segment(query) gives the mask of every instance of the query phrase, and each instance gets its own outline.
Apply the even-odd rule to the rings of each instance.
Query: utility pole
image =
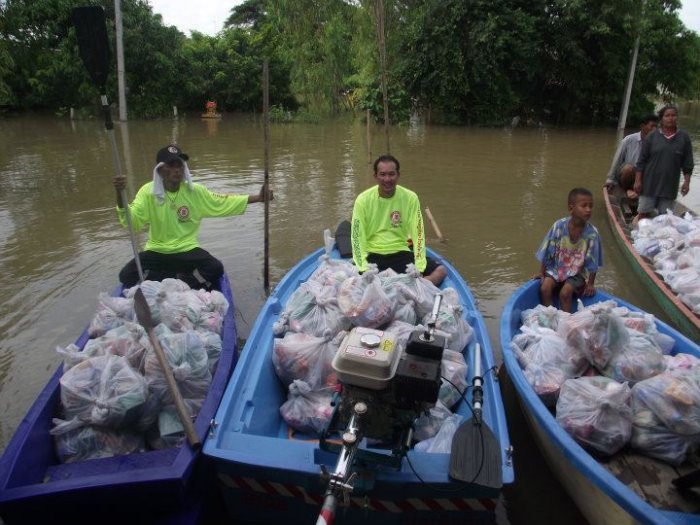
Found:
[[[116,38],[117,60],[118,97],[119,105],[119,121],[127,121],[127,107],[125,95],[125,72],[124,65],[123,42],[123,32],[121,10],[121,0],[115,0],[115,20]]]

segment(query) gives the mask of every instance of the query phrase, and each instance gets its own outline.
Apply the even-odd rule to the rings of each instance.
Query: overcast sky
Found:
[[[223,28],[224,21],[228,18],[231,8],[243,2],[240,0],[148,0],[154,12],[162,15],[164,24],[169,26],[174,25],[188,36],[191,29],[213,36]],[[700,33],[700,0],[684,0],[680,15],[681,20],[688,28]]]

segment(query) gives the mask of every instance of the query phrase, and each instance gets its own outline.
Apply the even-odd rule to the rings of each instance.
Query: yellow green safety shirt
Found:
[[[191,191],[184,182],[177,193],[167,192],[163,204],[159,203],[152,191],[153,181],[142,186],[129,206],[134,231],[140,231],[145,225],[149,225],[149,238],[144,249],[162,253],[182,253],[200,247],[197,236],[202,218],[209,217],[221,217],[244,214],[248,203],[248,195],[234,195],[213,193],[201,184],[194,183]],[[117,207],[117,214],[122,226],[127,227],[125,210]]]
[[[353,259],[360,272],[366,270],[366,258],[368,253],[390,254],[402,251],[409,251],[408,240],[412,238],[415,265],[419,272],[424,272],[426,265],[425,240],[423,220],[418,196],[412,191],[397,184],[395,194],[389,198],[380,197],[378,186],[372,187],[358,195],[354,203],[351,227],[351,235]]]

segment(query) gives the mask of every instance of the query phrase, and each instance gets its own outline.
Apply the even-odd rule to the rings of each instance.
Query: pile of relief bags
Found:
[[[139,324],[134,312],[134,288],[124,290],[123,296],[113,297],[106,293],[99,293],[97,310],[88,328],[90,338],[82,350],[73,344],[56,349],[64,360],[63,374],[60,380],[61,413],[50,432],[54,437],[58,458],[65,463],[179,446],[184,442],[184,432],[164,375],[145,329]],[[182,397],[191,416],[195,418],[205,399],[222,349],[221,330],[229,304],[224,295],[217,291],[192,290],[185,282],[175,279],[166,279],[161,282],[145,281],[140,286],[151,310],[155,333],[171,367]]]
[[[466,319],[456,291],[450,287],[441,291],[421,275],[412,264],[407,266],[406,274],[399,274],[390,269],[380,272],[371,263],[363,274],[359,274],[355,266],[348,262],[323,255],[315,272],[291,296],[273,327],[275,337],[272,360],[277,376],[288,390],[288,398],[280,408],[280,413],[287,424],[297,431],[314,435],[320,432],[331,417],[331,399],[338,381],[331,363],[343,339],[352,327],[379,329],[396,334],[399,348],[404,348],[412,332],[417,329],[424,330],[431,314],[436,294],[442,293],[443,297],[436,322],[436,333],[447,337],[448,344],[443,356],[441,374],[455,385],[459,391],[443,379],[438,402],[429,414],[419,417],[415,434],[417,441],[434,438],[441,426],[452,414],[451,409],[459,402],[466,387],[467,365],[462,352],[475,334]]]
[[[685,304],[696,314],[700,314],[700,217],[694,217],[687,213],[682,218],[669,211],[650,219],[640,219],[637,229],[632,231],[633,243],[639,254],[652,260],[656,271]]]
[[[512,339],[511,345],[526,378],[545,405],[556,410],[556,420],[579,444],[591,451],[603,455],[612,455],[628,444],[639,452],[678,466],[700,441],[700,360],[689,354],[670,355],[674,344],[673,338],[657,331],[653,315],[618,306],[615,301],[606,301],[585,307],[579,302],[578,311],[572,314],[541,305],[521,313],[522,328]]]

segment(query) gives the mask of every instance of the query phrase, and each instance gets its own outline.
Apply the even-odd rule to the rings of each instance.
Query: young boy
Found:
[[[557,220],[550,229],[535,255],[541,263],[540,271],[534,277],[541,279],[540,292],[541,303],[545,306],[552,306],[554,295],[558,293],[560,309],[571,313],[574,295],[592,296],[595,292],[594,284],[597,270],[602,264],[602,248],[598,231],[589,221],[593,207],[593,197],[591,192],[584,188],[574,188],[568,194],[568,208],[570,216]]]

